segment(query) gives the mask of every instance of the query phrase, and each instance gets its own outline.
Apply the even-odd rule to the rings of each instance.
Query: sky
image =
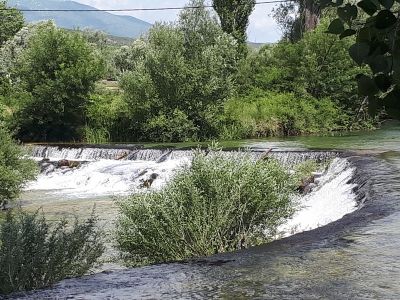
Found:
[[[277,4],[264,4],[260,5],[257,5],[250,19],[250,24],[248,30],[248,40],[252,42],[264,43],[271,42],[275,42],[280,38],[281,34],[276,24],[271,16],[272,8]],[[185,5],[189,0],[113,0],[74,0],[74,1],[92,6],[99,9],[113,9],[157,7],[180,7]],[[125,13],[133,16],[148,22],[153,23],[160,21],[173,21],[177,19],[178,11],[141,11]]]

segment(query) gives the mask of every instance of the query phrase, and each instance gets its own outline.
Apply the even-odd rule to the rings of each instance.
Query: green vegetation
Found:
[[[84,275],[96,262],[103,252],[104,248],[100,238],[99,232],[96,228],[96,218],[92,217],[84,223],[76,222],[71,226],[64,219],[51,227],[39,213],[29,214],[19,211],[17,212],[8,212],[4,221],[0,222],[0,295],[46,287],[68,277]]]
[[[36,174],[35,163],[27,159],[23,159],[23,154],[22,150],[12,139],[10,135],[0,124],[0,209],[2,209],[7,203],[9,201],[15,200],[19,195],[21,189],[27,181],[34,179]]]
[[[242,153],[234,159],[227,157],[223,152],[215,151],[208,153],[199,151],[195,155],[191,166],[182,168],[162,191],[135,194],[119,203],[121,214],[118,224],[117,237],[119,248],[127,254],[127,258],[131,264],[137,265],[179,260],[241,249],[267,242],[273,237],[278,226],[291,216],[294,211],[293,195],[295,188],[295,180],[283,167],[273,160],[262,160],[255,162],[248,154]]]
[[[48,286],[67,277],[84,275],[95,263],[104,251],[98,230],[96,228],[96,218],[93,216],[83,224],[77,221],[71,226],[64,220],[52,226],[38,213],[30,214],[10,208],[6,214],[0,212],[0,295],[18,291],[24,291]],[[19,195],[23,186],[26,182],[35,178],[36,170],[34,162],[23,158],[22,148],[15,144],[7,131],[0,126],[0,209],[5,209],[8,201],[15,200]]]
[[[103,64],[80,35],[63,31],[53,27],[44,30],[39,30],[29,43],[29,47],[23,54],[18,62],[17,76],[21,81],[20,85],[26,93],[26,98],[15,115],[17,132],[17,136],[24,141],[52,141],[80,139],[82,135],[81,130],[85,123],[85,113],[88,95],[93,88],[96,81],[101,78],[103,70]]]
[[[328,32],[332,34],[337,35],[341,38],[351,39],[353,42],[348,51],[353,60],[360,66],[368,66],[370,73],[362,72],[357,75],[358,89],[360,95],[365,97],[365,101],[369,103],[369,110],[372,115],[376,115],[383,110],[392,117],[400,118],[400,88],[399,84],[400,80],[400,59],[399,52],[400,38],[398,34],[400,15],[398,11],[399,7],[395,1],[381,1],[363,0],[353,4],[345,2],[334,2],[330,0],[323,0],[320,4],[324,7],[335,7],[338,17],[331,22],[328,28]]]
[[[363,41],[350,36],[345,39],[325,32],[339,32],[344,22],[350,27],[355,17],[339,8],[341,19],[332,24],[332,10],[320,11],[320,6],[312,1],[304,3],[283,4],[276,12],[276,17],[286,34],[278,44],[265,46],[258,50],[250,49],[245,42],[249,16],[254,8],[254,0],[213,1],[214,10],[205,8],[203,0],[191,0],[188,8],[183,10],[175,23],[154,25],[148,34],[127,45],[125,41],[121,44],[99,31],[60,30],[50,22],[27,26],[15,33],[23,25],[17,22],[5,22],[0,29],[6,32],[0,50],[0,118],[22,141],[83,141],[93,143],[122,142],[164,142],[207,141],[215,139],[234,139],[283,135],[318,134],[341,130],[353,130],[372,127],[389,112],[394,113],[397,108],[384,105],[367,105],[375,103],[372,97],[366,98],[366,91],[359,87],[354,79],[359,73],[368,74],[365,57],[361,60],[356,51]],[[382,70],[386,62],[374,64],[375,83],[363,87],[385,86],[379,95],[392,103],[397,90],[388,86],[393,68]],[[12,10],[7,13],[16,15],[18,20],[22,16],[18,11]],[[368,82],[367,74],[360,77],[363,84]],[[375,111],[376,117],[370,118],[370,111]],[[388,55],[377,53],[379,59]],[[310,12],[304,17],[301,12]],[[362,21],[365,15],[358,14]]]
[[[329,99],[301,98],[292,93],[282,93],[270,92],[257,95],[253,94],[245,97],[229,100],[226,104],[226,113],[227,118],[230,122],[223,127],[221,135],[224,139],[239,139],[257,137],[280,136],[308,134],[313,134],[335,130],[340,130],[346,127],[340,124],[346,124],[347,120],[340,109]]]
[[[9,10],[3,10],[7,7],[6,5],[6,1],[0,1],[0,18],[1,22],[0,27],[0,46],[2,46],[7,40],[11,38],[22,28],[24,24],[24,20],[23,16],[21,12],[15,9]]]

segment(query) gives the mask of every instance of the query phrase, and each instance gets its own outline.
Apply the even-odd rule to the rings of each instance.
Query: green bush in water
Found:
[[[5,218],[0,224],[0,294],[37,289],[48,286],[66,278],[84,275],[96,262],[103,252],[104,248],[96,228],[96,220],[93,216],[84,223],[75,222],[71,227],[65,220],[60,222],[51,228],[44,218],[39,213],[29,214],[20,211],[16,213],[8,212]]]
[[[290,217],[295,209],[291,196],[295,188],[294,179],[274,160],[261,160],[256,162],[249,154],[243,153],[234,158],[230,158],[220,151],[207,153],[198,151],[195,155],[191,166],[183,167],[163,190],[159,191],[135,194],[119,202],[121,214],[117,225],[117,239],[119,249],[126,253],[128,262],[135,265],[173,261],[237,250],[269,241],[273,237],[278,226]]]

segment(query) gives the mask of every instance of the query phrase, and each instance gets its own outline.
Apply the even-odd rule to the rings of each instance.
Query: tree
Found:
[[[237,41],[239,45],[239,53],[242,57],[246,56],[247,52],[247,35],[246,31],[249,24],[249,18],[254,9],[256,2],[255,0],[213,0],[213,7],[219,16],[220,21],[222,28],[225,32],[234,36]]]
[[[28,48],[21,54],[16,71],[16,77],[20,79],[20,84],[27,93],[27,97],[18,105],[22,108],[16,113],[16,128],[18,137],[25,141],[69,141],[80,139],[82,132],[82,128],[85,123],[85,112],[89,94],[93,90],[95,82],[100,79],[104,71],[104,65],[102,61],[80,34],[51,27],[45,30],[41,29],[31,38]]]
[[[125,94],[125,99],[130,109],[129,113],[130,123],[129,137],[144,140],[171,141],[179,141],[191,139],[207,139],[217,136],[220,118],[223,110],[223,103],[234,92],[233,75],[236,65],[236,44],[233,37],[223,32],[214,16],[204,6],[197,9],[186,8],[181,14],[177,24],[156,24],[150,31],[148,37],[136,42],[132,45],[128,57],[135,60],[125,65],[133,67],[123,77],[121,84]],[[196,0],[193,6],[199,4]]]
[[[22,188],[27,181],[34,179],[36,171],[34,162],[23,158],[22,150],[12,139],[10,135],[0,124],[0,201],[0,208],[4,208],[4,205],[9,201],[15,200],[19,195]]]
[[[0,1],[0,47],[10,38],[14,36],[24,25],[24,19],[23,15],[19,10],[10,8],[6,5],[6,1]]]
[[[337,14],[338,18],[334,19],[328,28],[329,33],[338,35],[342,38],[347,38],[351,36],[356,36],[355,42],[349,48],[349,54],[356,63],[361,66],[368,66],[370,70],[370,74],[363,72],[357,76],[358,88],[359,94],[368,100],[370,113],[375,115],[383,108],[389,115],[400,118],[400,40],[399,32],[400,20],[399,6],[393,1],[383,1],[363,0],[357,3],[357,5],[341,1],[321,0],[322,7],[336,7]]]

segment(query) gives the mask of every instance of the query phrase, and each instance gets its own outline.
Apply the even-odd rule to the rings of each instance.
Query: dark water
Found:
[[[400,135],[398,130],[394,127],[370,135],[347,137],[301,138],[294,141],[284,141],[288,147],[300,147],[363,150],[380,152],[376,154],[355,154],[348,158],[357,168],[357,173],[354,179],[359,185],[357,193],[363,204],[360,209],[329,225],[266,245],[235,253],[226,254],[191,262],[162,265],[103,273],[79,279],[69,279],[51,289],[18,296],[25,299],[204,299],[212,298],[225,299],[400,299],[400,152]],[[266,147],[258,141],[251,146]],[[330,146],[320,147],[319,143]],[[331,142],[322,142],[327,139]]]

